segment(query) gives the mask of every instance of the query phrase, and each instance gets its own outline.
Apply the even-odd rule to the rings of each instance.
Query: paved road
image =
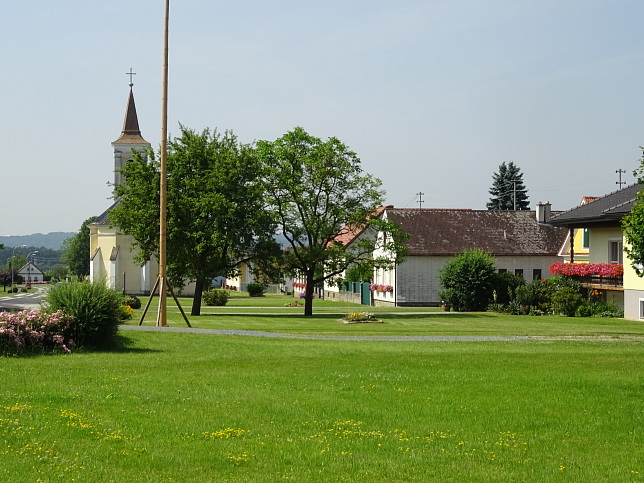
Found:
[[[12,296],[0,297],[0,311],[27,310],[34,310],[39,308],[42,302],[43,297],[46,293],[47,287],[42,286],[37,288],[36,292],[30,293],[18,293]]]

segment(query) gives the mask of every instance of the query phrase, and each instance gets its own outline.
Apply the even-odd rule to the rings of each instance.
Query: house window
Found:
[[[507,271],[507,269],[499,269],[498,272],[500,274],[506,273]]]
[[[588,250],[589,248],[589,232],[587,228],[583,228],[582,237],[582,249]]]
[[[542,278],[542,270],[540,269],[533,269],[533,274],[532,279],[535,280],[541,280]]]
[[[609,263],[622,263],[623,261],[622,255],[623,251],[622,241],[609,241]]]
[[[524,272],[523,269],[515,269],[515,275],[522,277],[523,277]]]
[[[639,301],[639,319],[644,319],[644,299],[640,298]]]

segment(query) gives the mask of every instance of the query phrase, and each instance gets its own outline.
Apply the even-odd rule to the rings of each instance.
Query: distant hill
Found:
[[[60,250],[65,239],[75,236],[77,234],[73,232],[51,232],[46,234],[38,233],[30,235],[12,236],[0,236],[0,244],[2,244],[6,247],[19,247],[23,245],[30,247],[43,247],[55,250]]]

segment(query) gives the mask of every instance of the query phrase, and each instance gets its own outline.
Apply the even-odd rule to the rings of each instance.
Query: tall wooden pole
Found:
[[[166,310],[167,286],[166,235],[167,213],[167,201],[166,197],[167,187],[167,126],[168,92],[168,47],[169,13],[169,0],[165,0],[164,39],[163,66],[162,97],[162,116],[161,139],[160,170],[160,216],[159,261],[159,306],[157,320],[157,326],[167,327],[167,315]]]

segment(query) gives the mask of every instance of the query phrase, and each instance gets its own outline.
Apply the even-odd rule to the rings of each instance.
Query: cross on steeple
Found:
[[[133,87],[132,76],[137,74],[133,72],[132,73],[132,68],[130,68],[130,71],[125,74],[130,76],[130,81],[129,86],[132,87]]]

